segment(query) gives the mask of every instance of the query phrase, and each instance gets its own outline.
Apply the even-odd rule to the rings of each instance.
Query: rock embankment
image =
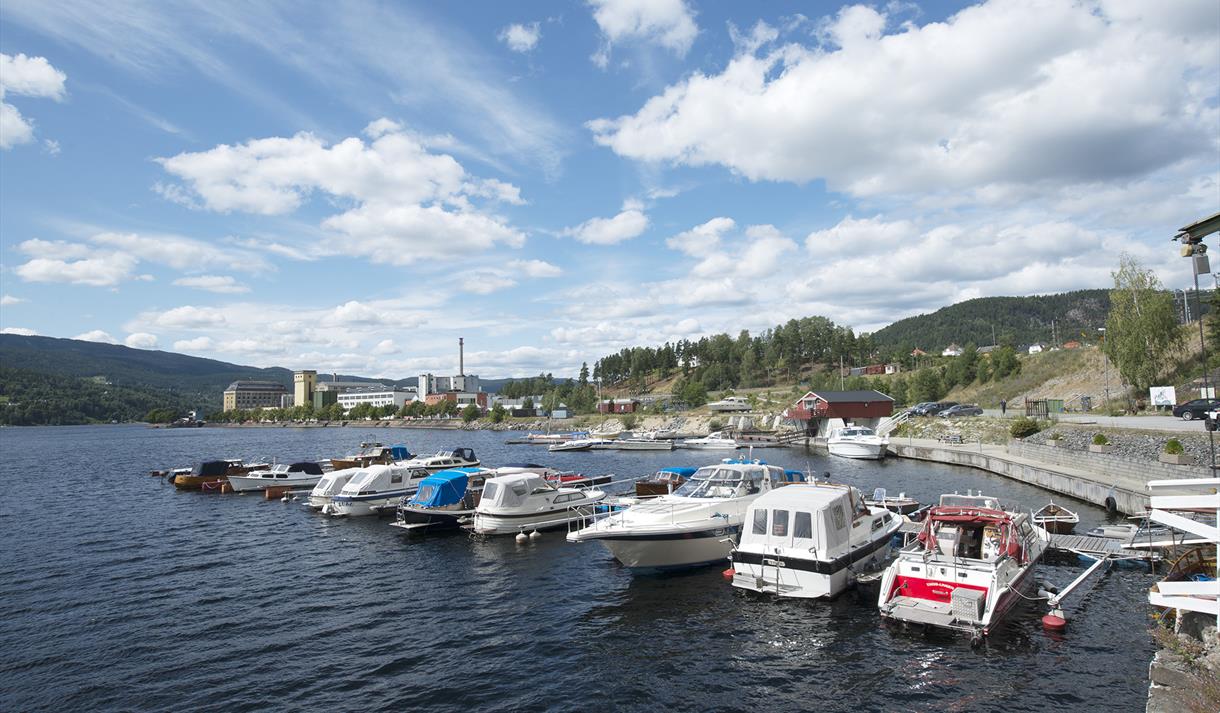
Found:
[[[1103,433],[1113,447],[1110,455],[1137,460],[1157,461],[1169,438],[1177,438],[1182,444],[1186,453],[1198,464],[1210,464],[1210,446],[1208,433],[1188,433],[1156,432],[1110,429],[1097,425],[1075,425],[1059,424],[1053,427],[1026,438],[1026,442],[1039,445],[1047,445],[1054,433],[1059,435],[1058,447],[1067,450],[1087,451],[1096,433]],[[1217,447],[1220,448],[1220,434],[1216,434]]]

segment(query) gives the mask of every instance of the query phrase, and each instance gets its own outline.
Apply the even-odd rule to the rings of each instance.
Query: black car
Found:
[[[947,408],[936,415],[941,418],[950,418],[966,416],[979,416],[983,415],[983,410],[975,405],[960,404]]]
[[[924,409],[922,415],[929,416],[935,416],[952,407],[960,405],[956,402],[947,401],[945,402],[938,402]]]
[[[1205,418],[1208,411],[1220,408],[1220,399],[1195,399],[1175,406],[1172,411],[1172,415],[1186,421]]]

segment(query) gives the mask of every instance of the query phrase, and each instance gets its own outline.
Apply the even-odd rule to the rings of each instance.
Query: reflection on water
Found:
[[[476,539],[459,532],[409,536],[378,519],[331,520],[292,502],[180,492],[144,473],[209,457],[260,457],[286,461],[350,453],[362,440],[403,441],[416,453],[470,445],[487,465],[527,460],[594,473],[645,474],[667,465],[704,465],[724,454],[671,452],[549,453],[539,447],[505,445],[503,433],[339,429],[147,429],[140,427],[76,427],[57,429],[0,429],[6,556],[0,559],[0,709],[181,710],[349,709],[388,710],[879,710],[1135,710],[1143,706],[1149,643],[1144,595],[1153,578],[1142,568],[1115,569],[1070,603],[1068,634],[1054,638],[1041,631],[1037,607],[1025,607],[985,645],[974,650],[961,638],[880,624],[872,597],[849,592],[833,602],[776,599],[732,589],[717,566],[679,574],[636,576],[615,563],[600,545],[566,543],[560,531],[519,545],[511,537]],[[944,491],[975,489],[1037,507],[1049,500],[1042,490],[973,470],[909,461],[847,461],[794,449],[765,449],[755,455],[780,466],[823,472],[868,491],[879,486],[929,501]],[[1040,566],[1040,576],[1063,585],[1082,569],[1072,558]],[[1075,502],[1083,531],[1105,520],[1101,509]]]

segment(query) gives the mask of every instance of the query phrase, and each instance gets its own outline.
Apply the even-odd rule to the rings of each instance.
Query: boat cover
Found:
[[[323,471],[320,465],[315,462],[298,462],[290,465],[287,472],[298,472],[310,475],[324,475]]]
[[[459,468],[440,471],[425,478],[421,481],[417,493],[410,499],[409,504],[424,507],[440,507],[460,502],[465,493],[469,475],[477,473],[479,469],[471,468]]]
[[[784,471],[785,481],[790,483],[797,482],[805,482],[805,476],[803,472],[798,470],[785,469]]]
[[[684,478],[690,478],[697,470],[697,468],[691,467],[666,467],[659,469],[658,473],[672,473],[683,477]]]
[[[405,445],[398,444],[391,447],[391,456],[393,460],[398,461],[410,460],[414,457],[408,450]]]

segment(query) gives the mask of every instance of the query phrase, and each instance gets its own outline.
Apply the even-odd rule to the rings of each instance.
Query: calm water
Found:
[[[833,602],[777,601],[733,590],[714,567],[681,575],[635,576],[615,564],[598,544],[570,545],[557,533],[521,547],[510,537],[477,542],[462,534],[413,538],[376,519],[328,520],[301,506],[254,497],[182,493],[145,474],[150,468],[183,465],[207,457],[302,459],[345,454],[375,434],[361,429],[161,429],[112,427],[0,429],[4,557],[0,561],[0,710],[661,710],[740,710],[1143,711],[1150,646],[1145,594],[1154,577],[1137,567],[1112,570],[1086,594],[1070,598],[1068,635],[1054,638],[1039,627],[1040,610],[1026,609],[981,649],[959,639],[882,626],[873,603],[848,594]],[[1035,507],[1047,502],[1043,491],[977,471],[901,460],[862,464],[784,448],[762,451],[769,463],[824,471],[867,490],[880,485],[930,501],[940,492],[976,488]],[[487,465],[526,460],[589,471],[641,474],[665,465],[700,465],[720,456],[689,453],[549,453],[539,447],[503,445],[505,434],[434,431],[379,431],[377,439],[403,441],[415,452],[471,445]],[[1041,566],[1041,577],[1066,585],[1080,565]],[[1102,510],[1076,502],[1084,530],[1102,521]]]

